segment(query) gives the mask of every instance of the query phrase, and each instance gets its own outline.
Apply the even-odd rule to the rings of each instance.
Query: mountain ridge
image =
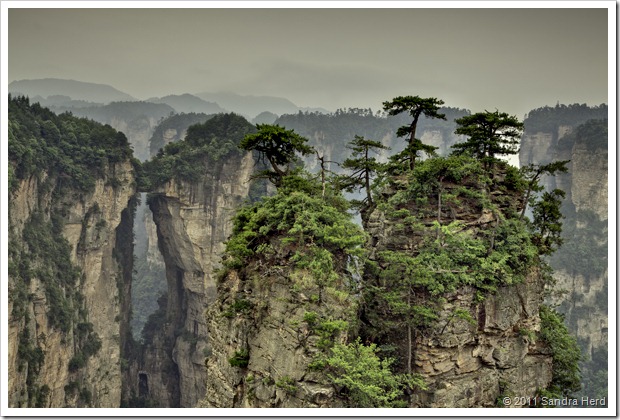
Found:
[[[43,97],[47,97],[55,95],[64,95],[76,100],[82,100],[90,102],[96,102],[107,103],[117,101],[136,101],[137,99],[131,95],[121,91],[108,84],[103,84],[79,81],[71,79],[47,78],[41,79],[24,79],[11,82],[8,87],[9,93],[22,94],[28,96],[34,96],[39,95]]]

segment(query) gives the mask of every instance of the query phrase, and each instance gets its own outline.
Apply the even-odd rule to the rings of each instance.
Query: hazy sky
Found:
[[[446,104],[476,111],[499,109],[521,117],[532,108],[559,103],[607,104],[608,42],[607,9],[431,9],[407,8],[409,2],[398,9],[10,9],[8,15],[8,80],[53,77],[108,84],[138,98],[207,91],[232,91],[242,94],[284,96],[300,106],[318,106],[333,110],[339,107],[370,107],[377,111],[383,101],[399,95],[433,96],[444,100]]]

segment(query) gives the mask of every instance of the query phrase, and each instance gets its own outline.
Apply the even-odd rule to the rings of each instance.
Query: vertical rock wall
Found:
[[[109,178],[97,180],[94,191],[88,195],[63,196],[58,199],[52,199],[58,180],[32,177],[22,181],[10,204],[9,213],[11,235],[20,239],[25,225],[34,212],[42,213],[47,220],[53,215],[61,214],[64,227],[62,233],[71,247],[71,260],[83,273],[77,286],[84,299],[85,317],[101,341],[101,349],[89,358],[84,367],[75,372],[69,372],[69,364],[76,351],[72,333],[65,333],[50,326],[48,316],[50,309],[46,298],[45,287],[39,279],[31,278],[28,291],[32,297],[25,306],[30,324],[25,325],[22,318],[9,317],[9,405],[22,407],[27,401],[27,382],[36,379],[27,377],[27,367],[18,365],[17,354],[21,335],[27,327],[31,346],[42,348],[44,356],[36,380],[37,385],[49,389],[45,406],[56,407],[75,406],[78,402],[78,395],[68,385],[75,383],[90,394],[90,398],[83,398],[80,403],[95,407],[118,407],[121,399],[120,344],[121,299],[118,286],[122,270],[114,256],[116,241],[117,229],[121,223],[121,215],[135,193],[135,183],[132,165],[128,162],[109,168]],[[110,186],[108,181],[113,178],[121,182],[115,187]],[[14,302],[9,301],[9,314],[13,313]]]
[[[232,231],[232,218],[236,209],[248,195],[250,177],[254,170],[254,163],[251,152],[214,164],[202,178],[193,183],[171,181],[150,197],[150,206],[157,229],[158,242],[165,262],[168,290],[164,321],[160,331],[156,332],[153,343],[145,346],[141,371],[148,380],[148,396],[156,405],[176,407],[194,407],[205,395],[205,358],[208,339],[204,313],[206,307],[215,300],[216,294],[214,270],[219,267],[220,256],[224,248],[224,242]]]
[[[537,267],[532,267],[522,283],[498,287],[496,292],[486,292],[483,299],[478,298],[480,291],[472,286],[460,286],[456,291],[441,294],[443,300],[433,312],[438,317],[428,326],[413,330],[413,339],[409,342],[406,329],[381,332],[387,335],[381,340],[394,347],[402,366],[411,350],[413,372],[422,376],[429,390],[413,392],[410,407],[497,407],[497,398],[502,395],[535,396],[538,389],[545,389],[552,381],[552,356],[545,344],[536,340],[536,333],[541,330],[539,311],[543,298],[544,285]],[[382,211],[374,210],[367,224],[367,229],[372,239],[373,246],[370,258],[372,261],[383,250],[397,251],[407,255],[415,253],[424,239],[419,232],[398,230],[398,221],[390,220]],[[459,220],[471,235],[482,235],[503,218],[483,208],[469,204],[451,208],[452,221]],[[498,205],[496,212],[504,212],[508,206],[515,213],[519,198],[506,193],[492,194]],[[412,303],[423,307],[432,302],[429,294],[418,290],[412,298]],[[446,191],[453,191],[466,184],[464,180],[460,185],[448,183],[444,185]],[[422,219],[421,223],[431,226],[434,219]],[[504,175],[495,174],[495,179],[499,181]],[[437,206],[432,200],[428,206]],[[455,316],[460,313],[468,316]]]
[[[608,152],[606,142],[607,138],[579,137],[592,132],[582,132],[577,125],[560,125],[557,129],[525,134],[521,142],[520,165],[542,164],[558,160],[569,160],[568,173],[546,178],[543,182],[546,190],[559,188],[567,192],[563,208],[569,213],[564,221],[564,231],[569,227],[569,233],[563,234],[564,244],[551,259],[557,290],[564,290],[564,294],[551,296],[552,303],[560,306],[560,310],[565,313],[569,331],[577,337],[583,352],[583,362],[589,362],[597,352],[607,354],[608,338],[607,288],[608,272],[606,268],[598,269],[593,268],[607,263],[596,260],[601,258],[600,253],[594,254],[594,248],[607,248],[608,192]],[[593,381],[597,374],[589,369],[582,370],[584,384]],[[604,395],[589,395],[589,397],[603,397]],[[585,389],[586,392],[595,392],[591,389]]]

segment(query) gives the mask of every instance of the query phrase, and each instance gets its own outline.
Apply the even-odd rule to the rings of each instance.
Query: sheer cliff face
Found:
[[[320,303],[311,300],[312,294],[317,292],[311,281],[304,281],[304,272],[286,267],[261,267],[260,263],[253,263],[244,272],[232,271],[218,284],[218,299],[206,312],[207,327],[210,335],[206,363],[206,393],[200,405],[204,407],[227,408],[254,407],[279,407],[300,408],[343,407],[342,403],[321,369],[313,370],[309,366],[316,356],[321,355],[317,336],[307,318],[309,312],[316,314],[318,319],[342,320],[349,319],[355,311],[355,304],[325,292]],[[346,331],[339,331],[333,338],[336,343],[346,342]]]
[[[601,148],[589,148],[585,141],[576,141],[576,127],[566,126],[559,126],[556,132],[541,132],[525,134],[521,141],[519,157],[520,165],[539,164],[545,164],[553,161],[570,160],[568,164],[568,173],[546,178],[542,181],[547,191],[556,188],[563,189],[567,194],[566,201],[574,206],[576,211],[585,210],[593,210],[601,220],[608,220],[608,156],[607,147]]]
[[[497,398],[506,391],[516,395],[536,395],[537,390],[546,388],[552,380],[552,360],[548,350],[534,339],[529,337],[524,331],[534,334],[540,330],[539,308],[542,302],[542,286],[536,279],[533,273],[524,284],[501,288],[481,303],[475,301],[476,290],[467,287],[447,296],[447,300],[430,335],[421,337],[414,344],[414,357],[415,371],[423,376],[431,391],[421,392],[413,396],[413,405],[423,407],[493,407],[497,405]],[[476,324],[453,318],[456,310],[466,311],[475,315]],[[439,331],[443,331],[440,335],[434,336]]]
[[[571,157],[572,169],[570,172],[572,174],[571,185],[571,198],[577,211],[586,210],[591,210],[595,212],[601,220],[608,220],[608,154],[606,149],[598,149],[594,151],[589,150],[585,144],[581,143],[577,143],[573,148]]]
[[[232,218],[236,209],[248,195],[250,175],[255,171],[252,154],[238,154],[224,162],[217,162],[208,168],[204,177],[193,183],[171,181],[159,189],[149,200],[157,230],[158,242],[166,267],[168,286],[166,311],[166,321],[155,334],[153,344],[146,345],[143,357],[142,375],[148,382],[148,392],[144,394],[156,404],[164,406],[194,407],[205,394],[205,357],[208,339],[204,311],[216,298],[214,270],[219,267],[223,244],[232,231]]]
[[[383,320],[361,315],[368,325],[367,334],[393,346],[402,371],[406,371],[405,365],[410,351],[412,356],[412,372],[422,376],[429,389],[416,391],[411,395],[409,407],[496,407],[500,395],[536,395],[537,390],[547,388],[552,380],[552,357],[548,348],[536,336],[541,329],[539,310],[543,302],[544,285],[538,265],[529,268],[522,281],[511,284],[511,280],[499,279],[510,285],[499,285],[496,291],[480,291],[485,289],[461,284],[455,291],[441,294],[441,303],[436,304],[427,291],[414,289],[410,304],[431,307],[436,318],[426,326],[414,328],[409,338],[407,328],[377,330],[375,325],[382,325]],[[469,200],[464,200],[458,205],[443,205],[441,216],[444,225],[454,221],[461,225],[460,232],[474,238],[484,237],[507,221],[507,215],[517,211],[520,201],[518,194],[502,193],[491,187],[492,211]],[[425,240],[419,230],[405,228],[380,210],[374,210],[366,226],[373,244],[370,258],[380,265],[386,265],[378,256],[385,251],[414,255],[421,249]],[[464,179],[461,183],[446,182],[443,187],[443,194],[459,196],[459,188],[475,186]],[[429,203],[419,207],[406,207],[422,214],[428,207],[438,209],[438,202],[430,196]],[[432,226],[435,217],[419,220],[425,226]],[[494,181],[500,181],[505,175],[496,173]],[[380,304],[369,300],[370,310]],[[457,270],[468,270],[466,266],[459,266]],[[391,317],[390,311],[385,311],[384,316]]]
[[[150,157],[149,146],[150,139],[159,122],[158,118],[143,116],[129,121],[121,118],[113,118],[108,122],[113,128],[126,134],[127,137],[130,141],[134,150],[135,157],[142,161],[146,160]]]
[[[15,243],[21,244],[25,229],[34,214],[40,214],[43,221],[49,221],[51,217],[60,218],[61,234],[66,239],[71,250],[70,261],[83,272],[73,290],[61,290],[67,297],[77,291],[83,298],[83,305],[75,301],[73,309],[76,314],[81,311],[75,324],[71,324],[65,332],[50,322],[50,314],[56,310],[49,301],[50,295],[43,280],[33,275],[26,287],[31,297],[26,303],[9,300],[9,405],[14,406],[27,406],[35,389],[39,394],[39,403],[49,407],[83,406],[102,407],[119,407],[121,385],[120,350],[122,296],[118,293],[122,270],[115,256],[116,240],[123,213],[135,192],[134,172],[130,163],[126,162],[110,168],[106,177],[96,180],[94,191],[86,195],[63,190],[58,198],[58,179],[50,179],[45,175],[22,180],[10,203],[9,222]],[[98,336],[102,346],[95,354],[86,357],[84,365],[75,370],[79,335],[76,329],[85,327],[84,321],[92,323],[92,332]],[[20,339],[28,339],[30,349],[41,348],[43,355],[42,361],[33,361],[25,347],[20,347]],[[22,306],[25,316],[15,316],[14,308],[18,305]],[[10,276],[10,289],[18,287]],[[30,261],[33,269],[38,267],[39,261]],[[29,368],[28,363],[37,363],[37,369]],[[114,179],[114,187],[109,184]]]
[[[552,296],[553,303],[560,305],[561,311],[566,314],[566,321],[570,331],[578,337],[584,356],[582,363],[584,394],[599,392],[588,385],[596,376],[601,377],[600,372],[583,365],[592,359],[597,365],[601,354],[607,354],[608,337],[607,286],[608,279],[607,262],[608,178],[607,120],[597,120],[574,126],[561,126],[556,130],[526,134],[522,139],[520,157],[521,165],[545,163],[558,160],[569,160],[567,173],[543,180],[547,191],[557,187],[567,192],[563,207],[566,217],[563,221],[563,233],[564,243],[552,257],[551,264],[554,269],[554,277],[557,282],[556,288],[568,292],[561,296]],[[605,369],[606,358],[600,364],[597,369]]]

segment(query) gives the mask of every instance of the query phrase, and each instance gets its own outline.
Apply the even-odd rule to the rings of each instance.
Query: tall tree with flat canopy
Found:
[[[409,161],[409,166],[412,171],[415,167],[415,161],[418,156],[418,152],[422,151],[432,156],[437,147],[426,145],[420,140],[415,137],[418,122],[421,115],[428,117],[446,120],[445,115],[438,112],[441,106],[444,102],[436,98],[421,98],[418,96],[399,96],[390,101],[383,102],[383,109],[393,116],[401,113],[406,112],[413,118],[411,124],[400,127],[397,131],[397,137],[406,137],[408,144],[405,150],[396,157],[403,161]]]
[[[514,116],[496,110],[495,112],[484,111],[467,116],[455,120],[457,127],[454,133],[468,136],[467,140],[452,146],[455,154],[466,154],[481,160],[486,170],[493,167],[497,155],[509,155],[518,153],[519,140],[523,130],[523,124]]]
[[[287,130],[279,125],[261,124],[257,124],[258,133],[246,135],[239,145],[239,147],[245,150],[257,150],[260,154],[261,158],[266,158],[271,165],[273,169],[272,171],[263,171],[260,175],[268,178],[278,187],[280,185],[282,178],[290,173],[291,164],[297,160],[297,153],[305,156],[314,152],[313,148],[307,144],[308,140],[291,130]]]

